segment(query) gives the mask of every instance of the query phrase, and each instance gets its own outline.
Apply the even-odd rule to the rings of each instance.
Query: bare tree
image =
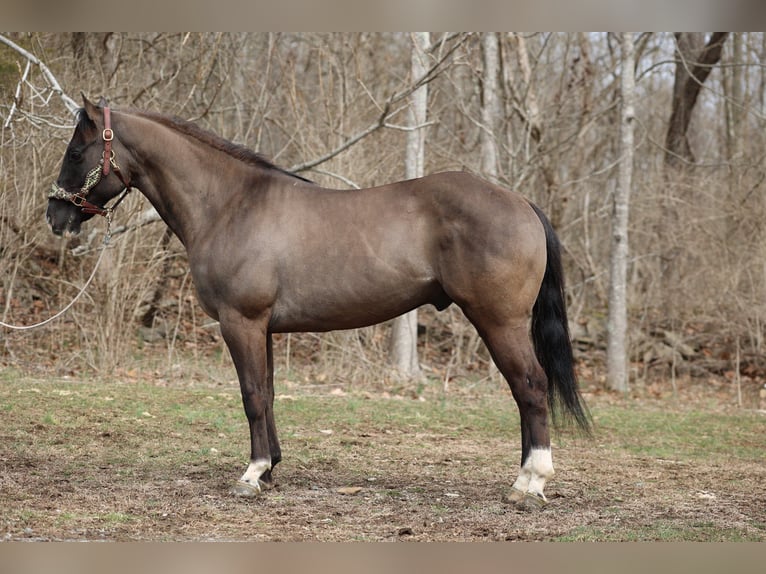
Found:
[[[727,138],[728,159],[732,160],[737,158],[741,155],[744,142],[741,131],[742,131],[745,118],[744,91],[745,85],[744,75],[745,49],[745,33],[737,32],[732,34],[731,66],[724,69],[725,80],[724,85],[724,91],[726,98],[726,116]]]
[[[50,91],[58,95],[68,110],[73,113],[79,108],[78,104],[68,95],[63,90],[58,80],[50,70],[47,65],[30,52],[26,50],[10,39],[3,35],[0,35],[0,42],[6,45],[17,52],[25,58],[29,63],[24,74],[23,73],[19,85],[23,85],[27,80],[28,69],[29,64],[34,64],[39,68],[48,85]],[[11,123],[18,99],[18,89],[16,99],[6,120],[6,126]]]
[[[7,33],[0,35],[0,237],[0,309],[17,319],[63,307],[77,284],[91,271],[101,226],[93,222],[89,234],[69,239],[51,238],[43,218],[44,192],[57,171],[80,91],[94,98],[104,94],[114,106],[133,106],[177,115],[265,154],[287,169],[297,170],[325,186],[364,187],[402,178],[407,135],[423,136],[423,121],[406,116],[413,91],[428,84],[427,161],[423,172],[462,169],[474,171],[520,191],[548,211],[565,246],[571,324],[582,358],[605,370],[600,352],[609,339],[602,311],[609,304],[613,249],[628,247],[611,236],[619,231],[617,196],[601,192],[610,185],[620,194],[629,187],[617,183],[617,165],[629,163],[614,131],[619,122],[621,60],[620,34],[581,33],[481,34],[430,34],[426,72],[411,76],[412,36],[408,33],[113,33]],[[630,249],[625,282],[631,356],[642,362],[641,376],[706,372],[701,358],[690,372],[683,340],[688,338],[696,349],[740,339],[743,364],[762,365],[745,352],[763,352],[766,311],[762,270],[766,245],[766,203],[763,199],[766,96],[766,34],[635,34],[636,124],[630,206]],[[198,310],[187,299],[190,286],[181,245],[153,220],[141,195],[133,194],[115,216],[109,275],[97,276],[91,299],[80,301],[70,316],[82,329],[65,320],[46,331],[0,341],[0,354],[23,356],[29,348],[50,348],[63,362],[103,368],[132,344],[139,318],[167,332],[168,361],[184,336],[194,344],[216,343],[210,328],[199,329]],[[290,339],[297,358],[317,352],[316,372],[341,371],[362,381],[390,362],[390,324],[354,333],[331,333]],[[484,370],[488,356],[458,310],[440,313],[418,309],[418,320],[429,327],[417,353],[440,373],[446,359],[445,380]],[[668,148],[638,144],[641,137],[664,143],[670,131]],[[64,347],[86,349],[76,358],[59,351]],[[695,166],[692,151],[707,161]],[[622,332],[610,322],[610,335]]]
[[[409,114],[411,126],[415,128],[407,133],[407,151],[405,160],[406,178],[422,177],[424,173],[425,149],[425,130],[421,126],[426,123],[428,87],[425,83],[411,93]],[[399,373],[407,377],[414,377],[420,375],[417,347],[417,309],[395,319],[392,326],[391,345],[392,362]],[[428,70],[427,53],[430,40],[427,31],[412,34],[411,73],[413,80],[424,76]]]
[[[628,224],[630,191],[632,183],[632,170],[634,158],[634,130],[635,110],[634,103],[635,81],[634,73],[635,63],[633,33],[625,32],[621,37],[622,54],[620,91],[621,101],[618,179],[613,201],[612,236],[610,263],[610,276],[607,357],[607,374],[609,386],[615,390],[625,392],[628,388],[627,359],[626,355],[627,323],[627,304],[626,281],[629,249],[628,242]]]
[[[545,206],[550,220],[555,229],[561,226],[562,210],[562,204],[559,197],[560,181],[550,151],[550,146],[546,139],[546,131],[543,119],[544,115],[541,110],[540,97],[534,82],[529,52],[526,39],[522,34],[514,33],[511,37],[515,43],[517,58],[523,81],[523,91],[511,84],[510,86],[516,104],[515,111],[520,117],[525,127],[525,136],[531,143],[539,157],[539,168],[545,184],[546,192]]]
[[[671,115],[668,124],[665,146],[665,164],[674,167],[679,167],[694,162],[694,155],[687,134],[693,111],[702,87],[715,65],[719,62],[728,32],[716,32],[705,42],[704,34],[697,32],[680,32],[675,34],[678,60],[676,64]]]
[[[481,149],[481,163],[482,175],[496,183],[499,175],[498,162],[497,130],[500,120],[500,85],[499,80],[500,64],[499,60],[500,54],[498,33],[484,33],[481,39],[483,65],[482,84],[482,99],[481,114],[482,122],[480,135]]]
[[[481,49],[483,65],[481,84],[481,125],[480,138],[482,175],[494,183],[498,183],[499,173],[498,132],[501,120],[500,51],[500,41],[497,33],[488,32],[482,35],[481,42]],[[494,362],[491,359],[488,363],[489,367],[489,375],[494,377],[499,372]]]

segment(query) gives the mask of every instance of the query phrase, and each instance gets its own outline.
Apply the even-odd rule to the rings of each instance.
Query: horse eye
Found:
[[[73,149],[74,150],[70,150],[69,155],[71,160],[74,161],[78,162],[82,159],[82,155],[80,151]]]

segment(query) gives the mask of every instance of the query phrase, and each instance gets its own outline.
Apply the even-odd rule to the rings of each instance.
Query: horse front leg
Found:
[[[267,403],[266,420],[271,461],[272,467],[263,474],[260,478],[260,484],[269,488],[273,487],[273,482],[272,473],[273,469],[281,460],[281,451],[276,428],[273,405],[274,405],[274,381],[273,377],[274,373],[273,362],[273,343],[271,333],[267,333],[267,374],[268,378],[267,385],[268,394]]]
[[[271,470],[276,461],[272,457],[273,450],[278,456],[279,448],[277,443],[272,411],[274,395],[269,346],[272,340],[267,331],[268,318],[248,319],[238,314],[227,317],[221,317],[221,332],[230,352],[238,375],[244,409],[249,425],[251,445],[250,462],[245,472],[231,489],[232,494],[249,497],[259,495],[263,486],[271,486]],[[270,429],[275,437],[270,441]]]

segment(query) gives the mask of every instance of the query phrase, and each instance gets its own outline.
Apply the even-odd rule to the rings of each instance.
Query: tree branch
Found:
[[[421,76],[404,89],[391,95],[383,106],[382,111],[377,120],[332,150],[315,159],[291,166],[288,171],[297,172],[305,171],[329,160],[356,144],[361,140],[382,128],[391,127],[387,122],[389,118],[395,115],[404,108],[397,108],[392,110],[393,106],[405,99],[420,87],[433,81],[441,72],[444,64],[461,45],[467,41],[471,34],[462,34],[456,42]]]
[[[54,75],[46,65],[33,54],[18,45],[0,33],[0,41],[24,57],[30,62],[38,66],[43,75],[50,85],[51,90],[59,96],[66,107],[73,114],[81,107],[70,97],[66,94]],[[10,114],[7,121],[10,121]]]

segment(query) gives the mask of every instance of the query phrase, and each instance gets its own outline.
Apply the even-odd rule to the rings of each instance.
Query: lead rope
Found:
[[[111,237],[111,212],[106,216],[107,222],[107,227],[100,252],[95,265],[89,277],[83,286],[71,302],[59,312],[45,320],[35,324],[22,326],[10,324],[0,321],[0,326],[14,330],[29,330],[43,326],[51,322],[65,314],[78,300],[83,294],[89,286],[94,278],[97,270],[101,262]]]

